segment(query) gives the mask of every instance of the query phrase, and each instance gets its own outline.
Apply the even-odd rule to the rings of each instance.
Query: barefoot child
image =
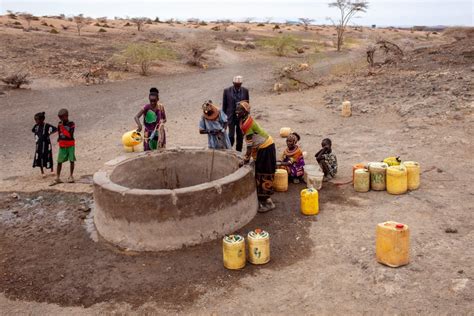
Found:
[[[60,175],[62,168],[62,163],[69,161],[70,163],[70,175],[67,182],[72,183],[74,182],[73,174],[74,170],[74,162],[76,161],[75,154],[75,145],[74,134],[75,126],[74,122],[68,120],[68,109],[62,109],[58,112],[58,116],[60,120],[61,120],[58,125],[58,137],[59,149],[57,163],[58,161],[57,170],[57,177],[54,183],[61,183]]]
[[[321,146],[322,144],[322,149],[315,154],[316,159],[324,173],[324,176],[326,181],[329,179],[334,178],[337,172],[337,159],[335,155],[332,151],[332,142],[328,137],[322,140]]]
[[[305,164],[302,150],[297,144],[301,137],[296,133],[292,133],[287,137],[286,144],[287,142],[287,147],[283,153],[281,159],[278,163],[280,165],[279,168],[287,170],[290,179],[294,183],[300,183],[301,178],[304,174],[304,166]]]
[[[41,173],[43,177],[45,177],[44,168],[49,169],[53,172],[53,166],[52,147],[50,139],[50,135],[56,132],[57,128],[45,122],[45,112],[38,112],[34,117],[36,123],[31,131],[35,134],[36,148],[35,155],[33,163],[33,167],[40,167]]]

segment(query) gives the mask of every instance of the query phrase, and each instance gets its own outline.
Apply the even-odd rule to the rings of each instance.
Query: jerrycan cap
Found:
[[[406,226],[403,224],[396,224],[395,228],[396,227],[398,229],[402,229]]]

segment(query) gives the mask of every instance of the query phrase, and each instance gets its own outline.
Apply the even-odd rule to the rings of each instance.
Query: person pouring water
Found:
[[[164,123],[166,123],[166,115],[164,107],[159,101],[159,92],[157,88],[151,88],[149,94],[149,104],[146,104],[137,114],[134,118],[137,125],[137,131],[141,132],[143,128],[139,117],[144,116],[144,149],[145,151],[154,150],[161,148],[165,148],[166,144],[166,139],[164,127]]]

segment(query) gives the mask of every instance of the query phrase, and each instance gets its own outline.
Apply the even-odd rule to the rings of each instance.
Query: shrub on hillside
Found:
[[[294,36],[290,35],[281,35],[283,36],[272,37],[274,38],[264,39],[259,42],[262,46],[273,48],[278,56],[285,56],[289,51],[294,49],[297,45],[298,41]]]
[[[196,39],[186,42],[185,49],[185,53],[187,61],[187,64],[193,66],[204,67],[205,63],[203,62],[207,60],[205,56],[206,53],[215,48],[215,46],[207,41]]]
[[[132,43],[127,46],[119,55],[115,56],[114,60],[128,64],[137,65],[140,67],[140,74],[145,76],[149,74],[149,70],[153,63],[158,61],[163,60],[174,58],[174,52],[171,50],[158,44],[140,43]]]
[[[30,84],[31,80],[28,79],[29,75],[29,73],[23,72],[17,72],[1,79],[1,81],[7,84],[12,86],[17,89],[21,87],[23,85]]]

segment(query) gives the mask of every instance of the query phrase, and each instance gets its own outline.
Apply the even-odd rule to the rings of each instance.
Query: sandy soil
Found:
[[[419,69],[411,56],[369,78],[365,73],[335,74],[332,57],[315,62],[311,68],[325,80],[314,89],[276,94],[271,92],[277,68],[302,59],[296,57],[278,59],[261,50],[257,53],[237,52],[224,43],[217,53],[233,61],[213,69],[146,77],[97,85],[9,91],[0,98],[1,189],[0,200],[0,291],[0,308],[3,314],[143,314],[176,312],[190,314],[294,313],[311,314],[470,314],[474,307],[473,264],[474,255],[473,220],[474,190],[472,186],[473,126],[473,108],[469,90],[454,97],[463,107],[450,108],[444,93],[429,95],[431,107],[416,107],[426,90],[406,96],[405,80],[412,80],[409,72],[458,72],[462,88],[472,89],[467,83],[472,76],[470,58],[452,57],[462,63],[455,65],[434,59],[432,66]],[[90,176],[108,160],[121,154],[120,135],[134,126],[132,117],[144,103],[150,86],[158,86],[169,117],[167,125],[169,146],[205,145],[207,140],[196,132],[201,101],[209,98],[220,102],[222,90],[236,73],[243,75],[251,94],[252,111],[262,126],[274,136],[279,151],[284,150],[284,140],[277,136],[281,126],[290,126],[302,135],[301,145],[308,152],[307,163],[316,163],[313,157],[323,137],[331,137],[340,168],[336,182],[326,184],[320,192],[321,213],[316,217],[305,217],[299,213],[299,185],[291,185],[288,192],[275,194],[277,207],[273,212],[257,216],[242,232],[259,226],[272,234],[272,261],[263,267],[248,266],[240,272],[226,271],[222,265],[219,241],[168,253],[125,253],[101,241],[95,242],[89,234]],[[57,185],[49,191],[49,179],[43,179],[30,166],[34,148],[31,133],[33,113],[46,110],[48,122],[56,123],[55,112],[66,106],[77,125],[77,176],[81,183]],[[335,185],[349,180],[352,164],[365,161],[376,161],[395,154],[422,163],[421,189],[395,197],[384,192],[355,193],[350,185]],[[388,219],[407,223],[411,229],[411,264],[395,270],[379,264],[374,259],[375,225]],[[387,95],[402,97],[411,110],[404,115],[388,101],[366,111],[365,104]],[[354,114],[351,118],[341,118],[338,107],[346,91],[352,91]],[[355,48],[340,57],[340,64],[355,56],[364,59],[363,51]],[[452,41],[441,38],[432,42],[420,39],[415,46],[434,46]],[[452,78],[438,75],[436,84],[449,87]],[[458,115],[429,115],[431,109],[453,111]],[[463,45],[454,55],[473,49],[461,40],[452,45]],[[359,92],[369,79],[375,83],[370,93]],[[394,74],[400,83],[391,85],[388,79]],[[433,56],[426,51],[418,60]],[[445,233],[448,228],[458,233]]]

